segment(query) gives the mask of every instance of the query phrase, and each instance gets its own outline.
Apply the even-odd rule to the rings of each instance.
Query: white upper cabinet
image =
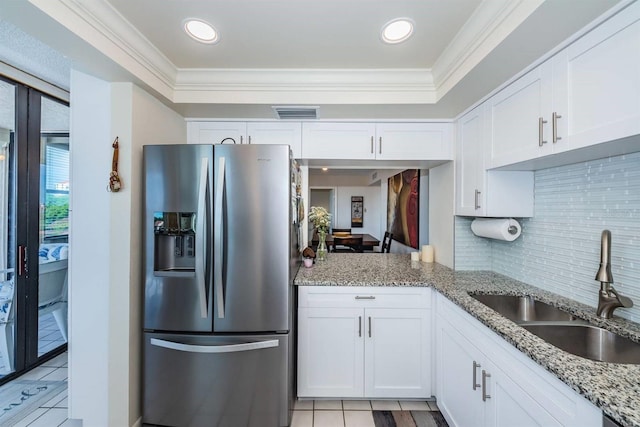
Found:
[[[640,148],[637,143],[632,148],[625,144],[611,145],[604,149],[595,145],[640,134],[640,3],[635,2],[571,44],[544,63],[529,72],[502,90],[488,100],[491,132],[489,145],[490,157],[488,168],[496,168],[520,164],[525,169],[535,169],[625,153]],[[548,155],[562,153],[562,157]],[[587,151],[578,149],[590,147]]]
[[[247,122],[247,139],[249,144],[288,144],[291,148],[294,158],[298,159],[301,158],[302,145],[301,140],[302,137],[301,122]]]
[[[533,172],[527,171],[486,171],[487,143],[489,139],[488,131],[490,127],[487,111],[489,104],[482,104],[459,119],[457,123],[457,137],[455,166],[456,178],[456,215],[483,217],[529,217],[533,216],[534,200],[534,185]]]
[[[290,145],[294,158],[301,158],[301,122],[245,122],[237,121],[229,122],[207,121],[192,121],[187,123],[187,139],[189,144],[286,144]]]
[[[302,159],[375,159],[375,123],[344,123],[318,122],[310,123],[304,122],[302,126]]]
[[[376,158],[386,160],[453,160],[451,136],[452,123],[377,123],[376,127],[377,147]]]
[[[187,123],[187,140],[189,144],[241,144],[245,143],[247,128],[246,122],[215,122],[191,121]]]
[[[571,45],[554,58],[554,98],[555,110],[562,116],[558,121],[558,140],[553,148],[556,152],[569,150],[640,134],[640,3],[636,2]]]
[[[342,159],[365,160],[452,160],[451,123],[365,123],[325,122],[309,123],[305,122],[302,126],[303,143],[302,158],[309,159]]]
[[[550,78],[551,67],[547,64],[543,65],[531,71],[498,93],[487,101],[490,135],[488,147],[490,151],[491,167],[499,167],[540,156],[540,149],[548,143],[547,130],[548,121],[545,117],[551,108],[552,90],[552,82]]]

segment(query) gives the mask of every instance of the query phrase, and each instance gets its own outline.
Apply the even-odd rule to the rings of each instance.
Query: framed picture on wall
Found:
[[[351,196],[351,228],[359,228],[363,227],[363,196]]]
[[[403,244],[418,249],[419,229],[419,191],[420,173],[419,169],[409,169],[393,176],[388,179],[387,216],[387,231],[393,234],[393,239],[398,241]]]

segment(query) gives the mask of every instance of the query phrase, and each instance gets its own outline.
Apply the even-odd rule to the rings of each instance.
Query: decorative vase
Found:
[[[318,233],[319,239],[319,243],[317,249],[317,259],[318,261],[322,261],[326,260],[327,255],[326,236],[326,232],[320,231]]]

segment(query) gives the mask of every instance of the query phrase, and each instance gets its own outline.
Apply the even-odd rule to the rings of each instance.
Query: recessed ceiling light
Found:
[[[320,168],[323,170],[321,171],[325,171],[325,172],[329,170],[327,169],[329,168],[325,167]]]
[[[413,21],[407,18],[398,18],[389,22],[382,27],[381,38],[385,43],[394,44],[402,42],[408,39],[412,35],[414,26]]]
[[[184,21],[184,29],[187,34],[194,39],[202,43],[206,43],[210,44],[215,43],[219,41],[219,37],[217,31],[208,23],[202,20],[198,19],[189,19]]]

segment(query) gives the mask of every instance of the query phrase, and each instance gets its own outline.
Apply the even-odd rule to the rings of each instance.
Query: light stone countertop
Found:
[[[330,254],[325,262],[316,262],[312,268],[300,267],[294,283],[300,286],[427,286],[432,287],[469,313],[529,357],[600,408],[608,415],[625,426],[640,427],[640,365],[618,364],[593,361],[569,354],[545,342],[468,295],[468,293],[493,293],[509,295],[531,295],[542,301],[567,311],[594,324],[640,342],[640,325],[615,316],[607,321],[595,316],[595,308],[492,272],[480,271],[469,271],[457,272],[436,263],[411,262],[409,254]],[[594,301],[597,297],[598,286],[594,283]]]

